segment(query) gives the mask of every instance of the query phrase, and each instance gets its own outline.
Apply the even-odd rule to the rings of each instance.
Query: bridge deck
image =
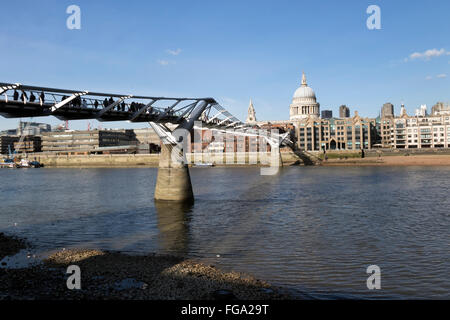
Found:
[[[9,118],[54,116],[62,120],[72,120],[95,119],[102,121],[119,121],[173,123],[178,124],[188,117],[200,102],[204,102],[203,108],[218,104],[213,98],[182,98],[160,97],[115,94],[43,87],[16,84],[0,83],[0,115]]]
[[[132,119],[134,112],[127,110],[124,111],[115,109],[106,112],[99,117],[99,112],[102,111],[102,108],[77,107],[72,105],[66,105],[53,112],[51,109],[55,104],[46,103],[42,104],[34,102],[28,102],[25,104],[21,101],[7,101],[0,99],[0,115],[6,118],[38,117],[45,116],[54,116],[62,120],[72,120],[95,119],[102,121],[126,121]],[[158,119],[160,115],[160,112],[155,112],[153,113],[142,113],[131,121],[136,122],[143,122],[160,121],[176,123],[178,122],[178,116],[165,115],[162,119]]]
[[[165,142],[176,143],[175,138],[164,124],[171,123],[181,128],[191,130],[195,121],[202,121],[202,127],[244,135],[263,136],[273,143],[281,144],[286,139],[288,134],[270,134],[264,130],[258,130],[258,126],[243,123],[220,105],[212,98],[177,98],[142,96],[114,94],[33,86],[18,84],[0,83],[0,115],[7,118],[14,118],[52,116],[62,120],[73,120],[96,119],[100,121],[115,121],[148,122],[163,140],[169,139]]]

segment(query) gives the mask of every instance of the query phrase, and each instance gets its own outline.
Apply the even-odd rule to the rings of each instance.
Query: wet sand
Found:
[[[272,287],[267,283],[245,274],[234,272],[223,272],[212,265],[205,265],[190,259],[180,257],[150,254],[145,256],[133,256],[116,252],[111,252],[95,250],[81,250],[76,249],[59,251],[51,255],[40,264],[26,268],[16,269],[0,268],[0,300],[161,300],[262,300],[285,299],[289,298],[287,294],[281,293],[281,289]],[[0,234],[0,257],[13,255],[24,248],[24,242],[19,239],[13,238]],[[81,273],[81,290],[68,290],[67,285],[67,280],[70,274],[65,273],[69,265],[76,265],[80,267]]]
[[[395,166],[450,166],[450,155],[411,155],[407,156],[403,155],[397,156],[391,156],[371,157],[363,158],[335,159],[330,159],[326,161],[322,161],[320,165],[327,166]]]

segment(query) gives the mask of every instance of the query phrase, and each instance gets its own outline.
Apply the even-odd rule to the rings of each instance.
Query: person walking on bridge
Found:
[[[28,97],[25,91],[22,91],[22,93],[20,99],[21,100],[22,100],[25,104],[28,99]]]
[[[15,90],[14,89],[13,100],[17,101],[19,97],[19,93]]]

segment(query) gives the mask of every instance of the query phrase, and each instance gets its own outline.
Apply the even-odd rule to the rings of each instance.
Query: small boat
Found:
[[[7,159],[2,159],[0,162],[0,168],[17,168],[17,164],[11,159],[5,158]]]
[[[13,168],[17,167],[15,163],[8,163],[0,162],[0,168]]]
[[[39,168],[44,166],[37,161],[29,161],[25,159],[21,159],[20,161],[17,161],[17,159],[13,159],[7,158],[0,161],[0,168]]]
[[[30,166],[29,161],[25,159],[21,159],[19,163],[18,164],[19,168],[29,168]]]
[[[39,168],[44,167],[44,165],[37,161],[33,161],[29,162],[29,165],[34,168]]]
[[[194,163],[194,166],[197,167],[211,167],[215,166],[215,164],[210,162],[208,163]]]
[[[43,166],[37,161],[29,161],[26,159],[20,159],[22,160],[18,163],[18,167],[21,168],[39,168]]]

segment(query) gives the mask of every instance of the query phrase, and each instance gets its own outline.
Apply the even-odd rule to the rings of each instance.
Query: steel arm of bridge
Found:
[[[141,108],[133,114],[130,120],[132,122],[136,119],[145,111],[153,105],[157,100],[158,99],[153,99],[152,101],[143,107]]]
[[[208,103],[204,100],[199,100],[201,101],[194,104],[197,105],[191,112],[189,118],[185,119],[172,131],[166,126],[162,124],[155,122],[150,122],[151,126],[160,138],[164,144],[169,144],[176,145],[181,142],[179,138],[173,135],[173,132],[183,130],[183,132],[189,132],[194,126],[195,121],[199,119],[199,118],[207,107]]]
[[[112,104],[98,112],[96,116],[97,118],[101,118],[103,114],[111,110],[117,106],[122,102],[125,100],[130,98],[134,96],[131,95],[127,95],[129,96],[124,96],[120,98],[116,101],[112,103]]]
[[[195,103],[189,105],[184,108],[186,109],[177,119],[177,121],[179,121],[184,118],[188,115],[192,114],[191,113],[195,108],[198,103],[198,101],[193,102]],[[200,117],[203,112],[202,110],[202,112],[196,120],[200,118]]]
[[[68,103],[78,97],[81,96],[88,94],[88,91],[84,91],[82,92],[76,93],[58,103],[51,107],[51,111],[54,112]]]
[[[224,110],[219,111],[216,115],[215,115],[208,120],[207,123],[211,123],[212,121],[218,117],[224,112],[226,111]]]
[[[178,143],[177,142],[176,138],[172,135],[171,131],[168,127],[163,124],[154,122],[149,122],[150,125],[155,132],[159,137],[161,140],[163,144],[168,144],[175,145]]]
[[[156,120],[157,121],[158,121],[163,118],[171,112],[175,107],[177,105],[182,101],[180,100],[176,102],[169,107],[164,110],[164,112],[160,113]],[[184,108],[188,108],[198,103],[198,101],[195,101]],[[181,117],[177,118],[180,119],[180,118]]]

